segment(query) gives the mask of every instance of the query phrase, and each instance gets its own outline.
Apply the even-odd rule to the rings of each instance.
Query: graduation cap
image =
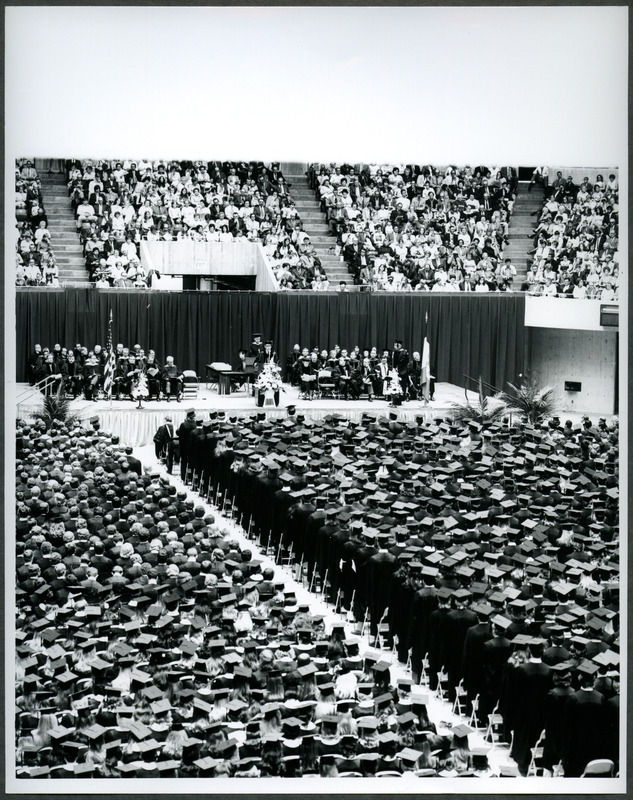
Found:
[[[420,758],[422,757],[423,753],[414,749],[409,747],[405,747],[400,751],[396,754],[398,759],[399,759],[406,764],[411,765],[415,765]]]
[[[377,708],[381,708],[386,707],[389,703],[393,702],[393,696],[390,691],[377,696],[374,699],[374,703]]]
[[[578,672],[589,677],[594,677],[599,670],[599,666],[587,659],[583,659],[576,668]]]
[[[454,737],[462,738],[467,736],[473,732],[473,728],[468,725],[464,724],[459,724],[452,727],[452,732]]]
[[[401,727],[405,727],[410,724],[414,722],[417,718],[415,714],[411,711],[407,711],[396,717],[398,723]]]
[[[500,628],[505,631],[512,625],[512,621],[506,617],[497,613],[496,615],[491,618],[491,622],[496,626]]]

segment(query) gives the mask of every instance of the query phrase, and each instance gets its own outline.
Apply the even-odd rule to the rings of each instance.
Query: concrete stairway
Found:
[[[513,290],[518,291],[525,281],[527,270],[527,262],[533,258],[527,252],[533,248],[532,235],[537,224],[537,216],[532,216],[533,212],[538,212],[543,204],[544,197],[543,188],[538,185],[533,186],[532,191],[528,193],[526,182],[521,182],[519,186],[508,228],[508,237],[509,241],[502,254],[503,259],[510,258],[517,271],[517,275],[513,282]]]
[[[48,220],[48,225],[51,235],[51,245],[58,266],[60,284],[75,283],[89,285],[89,276],[86,268],[80,239],[77,233],[74,213],[71,204],[64,175],[44,173],[40,175],[43,204]]]
[[[331,290],[337,288],[341,280],[345,280],[350,287],[353,283],[353,278],[342,256],[336,256],[334,250],[336,243],[335,237],[330,234],[325,215],[321,210],[314,191],[310,188],[301,164],[288,164],[284,165],[289,171],[283,173],[289,187],[290,195],[297,209],[305,231],[308,235],[330,283]]]

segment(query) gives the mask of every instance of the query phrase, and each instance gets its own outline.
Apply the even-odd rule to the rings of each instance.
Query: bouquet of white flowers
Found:
[[[131,392],[132,397],[136,400],[141,399],[147,398],[148,394],[148,389],[146,377],[145,373],[141,370],[138,375]]]
[[[403,393],[402,385],[397,370],[392,369],[389,374],[390,381],[389,382],[385,389],[385,395],[390,397],[393,399],[402,397]]]
[[[265,363],[255,382],[255,387],[258,391],[263,392],[269,391],[276,392],[282,390],[281,368],[272,363]]]

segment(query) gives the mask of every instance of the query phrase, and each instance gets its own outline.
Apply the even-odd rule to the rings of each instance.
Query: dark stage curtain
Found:
[[[395,339],[401,339],[410,353],[422,349],[425,334],[429,339],[432,370],[438,380],[476,389],[464,376],[480,377],[500,389],[509,381],[516,381],[524,369],[524,295],[352,293],[266,293],[244,292],[178,293],[70,289],[16,292],[17,381],[25,381],[25,363],[35,344],[73,346],[77,341],[90,347],[97,343],[106,344],[110,309],[113,317],[113,340],[131,346],[138,342],[144,349],[154,348],[161,363],[171,354],[181,369],[194,369],[204,379],[206,363],[220,360],[235,364],[239,348],[248,345],[255,330],[272,339],[282,362],[295,344],[330,349],[333,345],[391,348]]]

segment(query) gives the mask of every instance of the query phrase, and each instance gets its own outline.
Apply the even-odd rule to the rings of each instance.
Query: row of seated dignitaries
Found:
[[[290,582],[232,538],[231,529],[157,473],[144,472],[139,461],[100,430],[97,420],[88,431],[78,423],[46,425],[17,422],[16,628],[15,677],[17,776],[27,778],[90,778],[316,776],[489,775],[486,752],[469,746],[470,727],[429,719],[429,692],[390,666],[383,653],[346,634],[340,617],[326,623],[310,604],[300,605]]]
[[[213,412],[206,422],[192,414],[178,431],[186,474],[194,476],[203,495],[231,497],[244,527],[259,530],[266,544],[277,552],[290,550],[311,579],[315,569],[326,583],[332,600],[361,620],[367,615],[372,638],[386,630],[387,643],[395,646],[402,662],[411,657],[414,681],[426,674],[433,689],[441,678],[451,700],[461,684],[484,722],[496,706],[502,712],[507,740],[514,733],[512,753],[524,773],[541,730],[548,728],[546,759],[549,768],[562,761],[566,775],[579,775],[590,758],[608,754],[616,759],[614,718],[618,705],[619,624],[618,481],[617,425],[552,421],[539,427],[446,421],[398,423],[396,414],[378,418],[365,413],[358,424],[336,414],[316,422],[300,416],[268,421],[262,413],[244,421]]]

